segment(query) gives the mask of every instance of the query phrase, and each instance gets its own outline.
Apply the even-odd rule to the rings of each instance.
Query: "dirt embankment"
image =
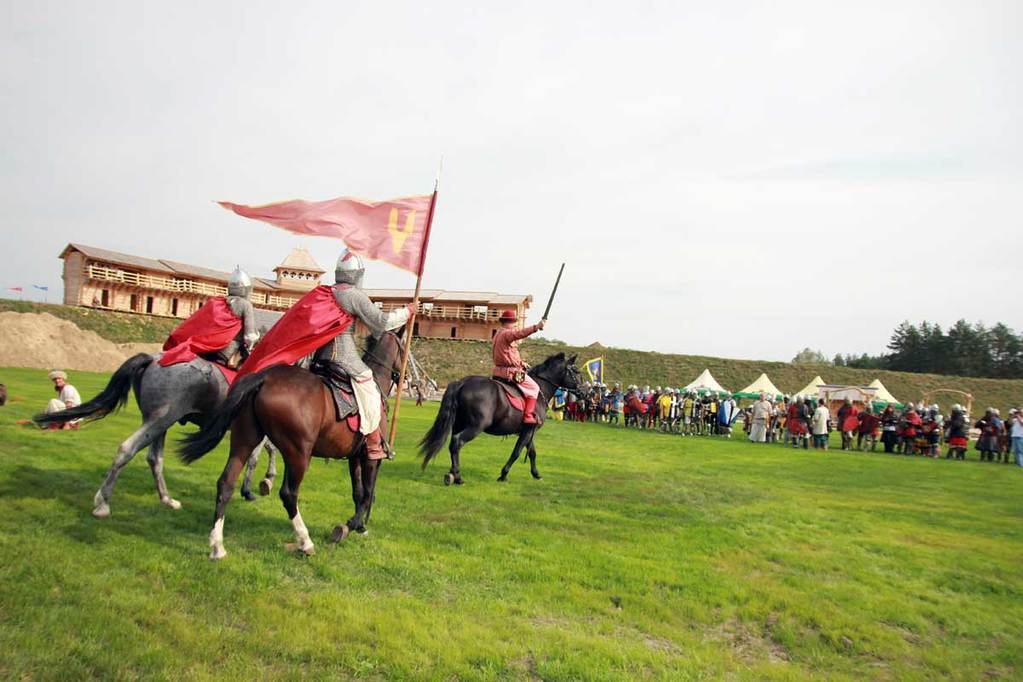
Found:
[[[74,369],[88,371],[113,371],[123,363],[125,359],[138,352],[155,352],[160,349],[160,344],[129,343],[117,344],[102,338],[93,331],[84,331],[72,322],[60,319],[48,313],[30,313],[0,312],[0,366],[27,367],[50,369]]]

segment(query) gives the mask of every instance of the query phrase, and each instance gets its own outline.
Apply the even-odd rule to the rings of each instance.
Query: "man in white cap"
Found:
[[[49,400],[46,410],[48,414],[79,406],[82,402],[79,393],[75,387],[67,382],[67,373],[61,370],[52,370],[48,376],[58,394],[57,398]],[[63,428],[77,428],[79,421],[64,423]],[[55,425],[51,429],[61,428]]]

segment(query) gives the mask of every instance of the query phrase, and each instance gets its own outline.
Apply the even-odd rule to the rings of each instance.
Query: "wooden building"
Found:
[[[187,318],[211,296],[226,295],[229,273],[164,259],[145,258],[71,242],[58,256],[63,260],[64,304],[167,317]],[[515,309],[521,321],[533,299],[528,295],[503,295],[492,292],[423,290],[414,333],[418,336],[445,338],[489,339],[499,326],[498,317],[504,309]],[[308,291],[318,285],[325,272],[304,248],[296,248],[274,269],[275,279],[252,277],[253,286],[252,301],[257,310],[268,314],[259,317],[270,320],[285,311]],[[367,290],[372,300],[385,311],[406,305],[412,300],[413,291],[402,289]]]

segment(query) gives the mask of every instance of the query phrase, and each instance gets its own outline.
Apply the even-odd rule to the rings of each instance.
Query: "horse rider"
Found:
[[[346,330],[316,350],[315,359],[333,361],[350,375],[360,418],[359,432],[365,435],[368,459],[382,459],[393,456],[384,452],[380,430],[382,397],[371,370],[363,361],[356,347],[355,334],[355,324],[350,324]],[[361,321],[372,334],[377,335],[400,327],[408,321],[414,311],[412,304],[385,313],[374,304],[363,289],[364,264],[361,257],[346,248],[337,261],[335,272],[334,298],[338,307]]]
[[[522,340],[543,329],[546,321],[542,319],[537,324],[519,329],[514,328],[519,318],[514,310],[509,309],[502,312],[499,319],[502,328],[493,336],[493,368],[492,373],[494,377],[515,383],[523,394],[525,401],[523,412],[523,424],[538,424],[535,409],[540,390],[539,386],[527,373],[528,366],[521,359],[518,348]]]
[[[251,279],[240,267],[236,267],[228,279],[228,296],[210,298],[206,303],[173,331],[163,346],[164,351],[159,363],[164,366],[190,361],[197,356],[230,368],[236,368],[260,338],[256,328],[254,308],[250,300],[252,289]]]
[[[255,313],[254,308],[251,302],[252,284],[251,280],[245,271],[236,266],[228,281],[228,294],[225,299],[232,312],[242,321],[242,327],[237,336],[223,348],[216,352],[215,360],[229,365],[243,349],[246,355],[253,347],[260,337],[256,330]]]

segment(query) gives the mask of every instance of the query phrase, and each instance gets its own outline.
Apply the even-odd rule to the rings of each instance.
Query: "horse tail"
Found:
[[[458,381],[448,385],[443,396],[439,412],[432,426],[420,442],[420,451],[424,456],[422,465],[424,469],[442,448],[453,426],[458,406],[458,395],[463,381]]]
[[[179,458],[188,465],[199,459],[218,445],[243,407],[250,406],[252,401],[263,385],[267,369],[243,377],[233,384],[223,402],[210,416],[206,422],[199,430],[184,437],[180,442],[181,446],[178,452]]]
[[[153,356],[145,353],[139,353],[126,360],[114,373],[103,390],[95,397],[79,406],[47,414],[39,414],[33,417],[34,422],[43,427],[53,424],[62,423],[78,419],[98,420],[124,406],[127,401],[130,390],[140,379],[153,360]]]

